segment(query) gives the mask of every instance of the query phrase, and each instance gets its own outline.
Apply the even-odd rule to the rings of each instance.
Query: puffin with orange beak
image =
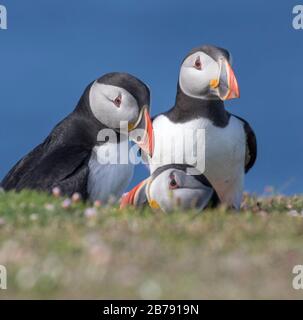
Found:
[[[245,174],[254,165],[257,154],[257,147],[255,134],[248,123],[244,120],[230,113],[225,109],[224,100],[240,98],[240,93],[238,83],[234,72],[231,66],[231,56],[227,50],[212,46],[203,46],[194,49],[186,56],[182,63],[179,75],[175,105],[168,111],[155,117],[153,121],[154,137],[154,153],[153,157],[146,156],[151,174],[160,167],[173,163],[183,163],[191,165],[197,168],[199,172],[204,174],[215,190],[221,202],[234,209],[239,209],[241,204]]]
[[[180,210],[195,210],[202,211],[206,208],[212,208],[218,205],[218,198],[209,182],[204,175],[187,165],[183,164],[170,164],[159,168],[147,179],[143,181],[133,189],[122,197],[120,207],[122,209],[127,206],[142,207],[148,204],[152,209],[160,209],[165,212],[170,212],[177,209]]]
[[[51,192],[55,188],[59,188],[62,195],[70,196],[77,192],[81,194],[83,199],[96,200],[107,202],[111,199],[116,200],[120,198],[132,178],[134,166],[129,160],[129,132],[139,129],[143,132],[140,142],[136,143],[151,157],[153,150],[153,135],[151,121],[149,114],[150,94],[148,87],[141,81],[132,75],[125,73],[109,73],[92,82],[85,90],[74,111],[56,126],[42,144],[38,146],[15,165],[1,183],[1,187],[6,190],[12,190],[33,189],[41,191]]]

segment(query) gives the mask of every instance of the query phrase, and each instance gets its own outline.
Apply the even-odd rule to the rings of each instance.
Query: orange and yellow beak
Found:
[[[219,79],[214,79],[210,81],[210,87],[218,90],[218,94],[221,100],[226,100],[235,99],[240,97],[240,92],[237,80],[234,72],[230,64],[226,59],[222,59],[220,63],[220,72]]]
[[[147,180],[144,180],[127,193],[126,194],[122,196],[120,204],[120,209],[123,209],[129,206],[138,206],[140,203],[140,194],[143,193],[144,193],[143,197],[145,197],[145,188],[149,180],[150,179],[145,179]]]
[[[240,97],[240,93],[238,83],[233,70],[229,63],[227,62],[226,61],[226,65],[228,77],[228,85],[229,91],[226,97],[225,98],[226,100],[239,98]]]
[[[133,131],[135,129],[139,129],[143,130],[143,135],[139,135],[140,139],[139,140],[137,136],[135,131],[134,136],[132,140],[147,154],[151,157],[152,157],[154,149],[154,139],[153,128],[151,118],[149,114],[148,107],[144,106],[141,111],[138,120],[136,124],[132,126],[129,126],[129,131]]]
[[[144,126],[144,135],[141,141],[137,142],[138,146],[145,152],[150,156],[152,157],[154,149],[154,140],[152,122],[149,113],[145,108],[143,116]]]

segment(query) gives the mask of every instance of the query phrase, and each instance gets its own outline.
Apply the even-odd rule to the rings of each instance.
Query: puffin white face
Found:
[[[140,113],[140,109],[136,100],[128,91],[122,88],[115,86],[104,84],[98,83],[96,80],[91,87],[89,96],[90,104],[91,109],[94,115],[98,120],[109,128],[116,129],[120,129],[120,121],[126,121],[132,124],[136,122],[138,118]]]
[[[179,77],[179,82],[181,90],[189,97],[201,99],[218,99],[225,100],[239,97],[239,90],[237,81],[229,62],[223,56],[217,61],[212,58],[212,57],[201,51],[197,51],[185,59],[181,67]]]
[[[202,98],[206,96],[209,90],[211,79],[219,79],[220,68],[217,62],[212,58],[206,54],[202,52],[196,52],[185,59],[181,67],[179,80],[180,86],[183,92],[187,95],[196,98]]]
[[[209,202],[213,194],[213,189],[203,184],[194,177],[181,170],[173,169],[168,169],[160,174],[153,180],[150,183],[146,188],[146,193],[149,203],[152,208],[160,208],[166,212],[172,211],[175,209],[181,209],[185,210],[190,209],[194,209],[203,210]]]

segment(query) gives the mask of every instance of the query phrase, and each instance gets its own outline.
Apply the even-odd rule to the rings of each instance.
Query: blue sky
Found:
[[[292,29],[292,8],[299,1],[228,0],[203,1],[199,0],[151,1],[129,0],[105,0],[69,1],[50,0],[38,1],[29,0],[25,1],[0,0],[0,4],[6,5],[8,12],[8,31],[0,30],[0,139],[1,147],[0,180],[15,162],[46,137],[54,125],[73,109],[86,85],[92,80],[107,72],[114,71],[125,71],[135,74],[152,88],[152,115],[166,110],[173,106],[180,63],[185,54],[193,47],[203,44],[214,44],[229,49],[233,55],[234,67],[241,90],[241,99],[228,102],[226,109],[249,120],[257,135],[259,146],[259,157],[256,165],[246,179],[246,190],[262,193],[265,186],[272,185],[282,193],[303,193],[303,144],[302,133],[303,103],[302,99],[303,73],[303,32]],[[142,179],[148,173],[141,167],[136,169],[136,175],[132,185]]]

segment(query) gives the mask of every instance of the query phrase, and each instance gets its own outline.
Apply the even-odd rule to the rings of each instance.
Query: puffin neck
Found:
[[[87,119],[91,124],[92,128],[89,129],[93,129],[100,130],[105,128],[107,127],[103,124],[97,119],[95,117],[93,114],[89,105],[88,99],[86,94],[84,94],[80,99],[73,113],[76,116],[82,117],[83,119]]]
[[[178,83],[178,85],[175,106],[171,109],[167,115],[171,120],[175,122],[182,123],[192,120],[200,118],[204,118],[212,121],[215,126],[220,127],[224,127],[228,125],[230,115],[225,109],[223,100],[211,100],[194,98],[187,95],[183,93]]]

